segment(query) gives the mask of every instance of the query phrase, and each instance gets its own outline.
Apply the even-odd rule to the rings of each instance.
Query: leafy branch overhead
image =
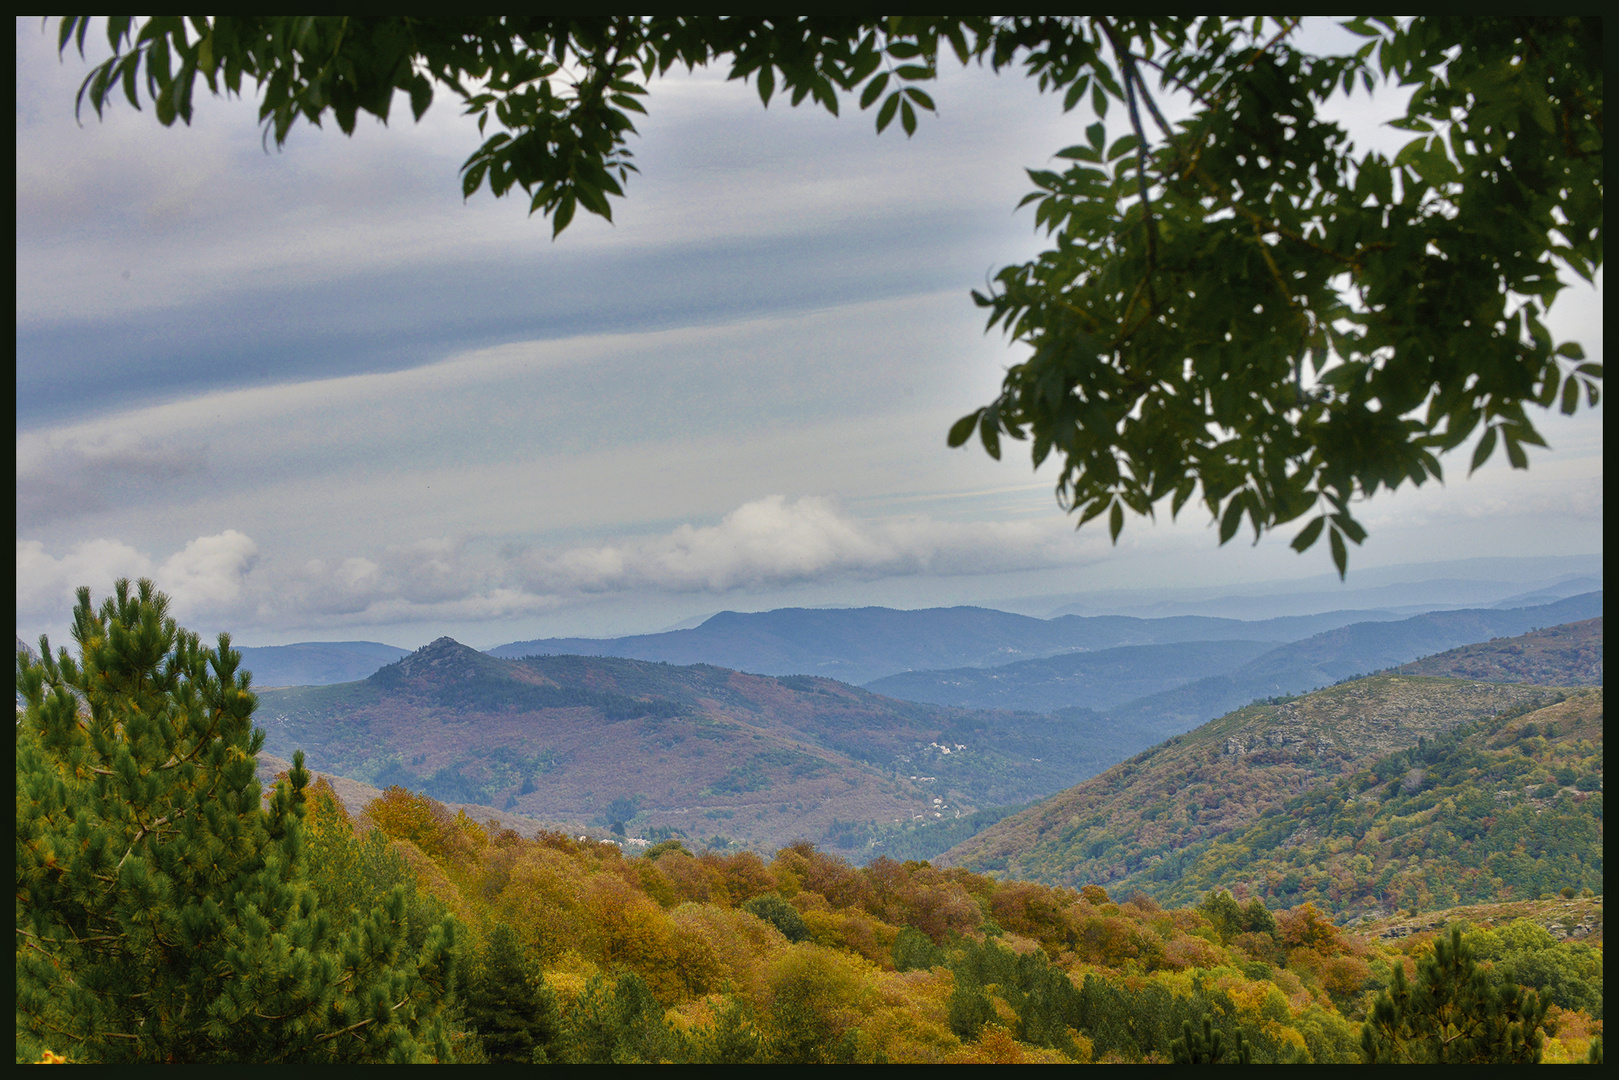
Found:
[[[1036,221],[1052,245],[1030,263],[1004,268],[975,300],[1029,355],[1008,370],[999,396],[950,428],[952,447],[976,437],[998,459],[1002,437],[1030,440],[1035,464],[1059,455],[1058,499],[1083,524],[1106,514],[1115,541],[1128,514],[1151,516],[1166,498],[1173,516],[1196,496],[1230,541],[1246,519],[1256,535],[1302,520],[1292,546],[1303,552],[1325,536],[1340,575],[1364,534],[1351,505],[1384,489],[1442,478],[1440,457],[1476,437],[1470,472],[1502,448],[1513,468],[1527,468],[1526,446],[1545,446],[1525,407],[1573,412],[1599,403],[1603,370],[1573,342],[1555,342],[1542,320],[1571,272],[1591,282],[1602,265],[1603,178],[1601,20],[1573,18],[1354,18],[1344,25],[1365,42],[1352,56],[1313,56],[1298,47],[1298,18],[1115,18],[331,17],[108,18],[112,58],[94,68],[79,93],[100,114],[118,90],[138,109],[142,82],[162,124],[189,119],[199,76],[213,93],[240,94],[245,75],[260,94],[265,137],[281,145],[299,116],[318,125],[329,110],[347,134],[362,110],[386,121],[395,91],[405,92],[418,119],[441,87],[453,90],[486,139],[462,166],[464,195],[521,188],[559,234],[581,209],[608,219],[635,166],[627,142],[654,76],[724,61],[768,103],[778,94],[838,112],[843,94],[913,134],[945,47],[961,62],[1022,69],[1072,110],[1084,104],[1096,115],[1082,142],[1057,151],[1053,168],[1029,170]],[[1394,84],[1411,91],[1406,114],[1392,123],[1413,137],[1394,157],[1357,148],[1323,106]],[[64,17],[58,46],[84,49],[90,19]],[[1104,119],[1112,102],[1123,103],[1129,131],[1109,144]],[[1168,97],[1191,103],[1177,122],[1165,118]]]

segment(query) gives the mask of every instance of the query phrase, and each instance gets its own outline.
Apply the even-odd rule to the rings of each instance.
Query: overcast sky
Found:
[[[753,89],[706,72],[657,81],[632,146],[640,168],[609,225],[582,214],[557,242],[519,198],[461,200],[458,168],[479,137],[445,94],[416,125],[401,104],[389,129],[363,118],[353,139],[300,125],[282,152],[263,150],[254,102],[200,99],[194,124],[167,129],[122,103],[75,124],[73,97],[90,64],[54,51],[55,24],[17,20],[17,631],[62,636],[76,585],[104,594],[118,575],[156,577],[184,623],[207,634],[230,629],[242,644],[360,638],[413,647],[445,632],[478,647],[542,635],[642,633],[712,611],[829,604],[927,606],[1137,587],[1203,587],[1326,574],[1326,544],[1300,558],[1279,538],[1220,547],[1203,516],[1129,525],[1115,549],[1100,528],[1075,533],[1019,445],[999,464],[977,449],[947,450],[948,424],[992,397],[1017,350],[984,326],[968,295],[996,269],[1040,251],[1030,211],[1013,212],[1028,179],[1088,124],[1015,73],[947,70],[915,137],[873,133],[872,114],[761,106]],[[1493,463],[1467,481],[1463,453],[1447,461],[1448,484],[1379,497],[1358,511],[1371,533],[1350,572],[1451,557],[1581,555],[1601,552],[1601,410],[1570,420],[1548,416],[1528,474]],[[1550,322],[1601,360],[1601,289],[1565,293]],[[1398,147],[1363,95],[1341,109],[1357,138]]]

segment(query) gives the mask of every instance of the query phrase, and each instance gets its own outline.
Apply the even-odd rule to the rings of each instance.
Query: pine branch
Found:
[[[314,1041],[317,1043],[326,1041],[357,1030],[372,1023],[375,1018],[368,1018],[364,1020],[345,1028],[317,1036]],[[391,1011],[396,1011],[410,1001],[408,997],[391,1007]]]

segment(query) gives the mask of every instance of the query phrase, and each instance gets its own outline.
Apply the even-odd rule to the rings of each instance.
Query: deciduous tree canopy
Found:
[[[1036,218],[1053,245],[1032,262],[1003,269],[976,302],[1032,355],[1008,370],[1000,395],[950,429],[951,446],[977,437],[998,458],[1003,436],[1031,440],[1034,462],[1059,454],[1058,499],[1084,522],[1106,515],[1115,540],[1128,513],[1151,515],[1166,498],[1175,514],[1195,495],[1218,521],[1223,544],[1248,520],[1257,536],[1286,522],[1305,522],[1292,543],[1302,552],[1325,535],[1340,574],[1363,533],[1350,503],[1385,488],[1442,478],[1440,457],[1482,431],[1470,464],[1475,470],[1501,446],[1514,468],[1528,467],[1524,445],[1545,445],[1524,409],[1531,404],[1572,413],[1599,400],[1602,371],[1574,342],[1554,342],[1542,319],[1571,271],[1590,282],[1601,265],[1603,178],[1601,20],[1574,18],[1484,18],[1469,16],[1350,20],[1365,44],[1351,56],[1312,56],[1297,45],[1298,18],[1016,17],[911,18],[537,17],[111,17],[105,27],[115,55],[92,70],[79,95],[99,113],[119,89],[139,108],[142,83],[161,123],[190,119],[198,77],[217,95],[256,86],[266,138],[281,144],[299,116],[318,125],[329,112],[348,133],[362,110],[385,120],[400,90],[419,119],[441,87],[452,90],[487,138],[462,165],[463,192],[521,190],[560,234],[580,208],[609,219],[634,165],[627,141],[652,79],[674,67],[724,63],[768,102],[778,93],[838,112],[844,94],[913,133],[943,52],[999,70],[1016,67],[1097,117],[1081,143],[1057,150],[1058,168],[1030,170]],[[1395,83],[1413,90],[1401,127],[1414,137],[1395,157],[1357,149],[1340,125],[1321,116],[1327,99]],[[1109,145],[1102,119],[1113,102],[1125,106],[1129,131]],[[59,47],[84,46],[89,18],[63,18]],[[1191,102],[1184,120],[1166,118],[1165,95]]]

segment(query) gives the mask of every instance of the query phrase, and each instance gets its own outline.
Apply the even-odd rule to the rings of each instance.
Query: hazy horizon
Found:
[[[413,651],[444,635],[483,651],[524,640],[583,638],[604,640],[692,629],[723,612],[756,613],[794,607],[832,611],[886,606],[906,611],[961,606],[989,608],[1045,619],[1068,613],[1086,616],[1121,615],[1150,618],[1197,615],[1253,621],[1345,610],[1388,613],[1402,618],[1428,611],[1495,606],[1516,596],[1517,587],[1544,588],[1553,583],[1601,579],[1600,554],[1549,559],[1475,559],[1380,568],[1381,576],[1395,580],[1340,592],[1319,592],[1298,587],[1310,584],[1337,584],[1337,575],[1248,583],[1244,586],[1199,590],[1206,594],[1141,590],[1123,593],[1046,597],[1011,597],[968,604],[878,605],[858,602],[718,608],[660,625],[590,633],[568,632],[567,628],[511,637],[468,636],[424,628],[414,637],[398,640],[329,637],[270,641],[234,639],[235,646],[251,648],[364,641]],[[1540,578],[1504,578],[1501,573],[1533,572],[1538,567],[1552,571]],[[1464,575],[1471,569],[1476,576],[1424,577],[1412,576],[1426,569]],[[1398,590],[1404,603],[1383,602],[1390,590]],[[1520,606],[1538,606],[1546,601],[1526,598]],[[1554,589],[1574,595],[1593,590],[1582,587],[1576,590]]]

